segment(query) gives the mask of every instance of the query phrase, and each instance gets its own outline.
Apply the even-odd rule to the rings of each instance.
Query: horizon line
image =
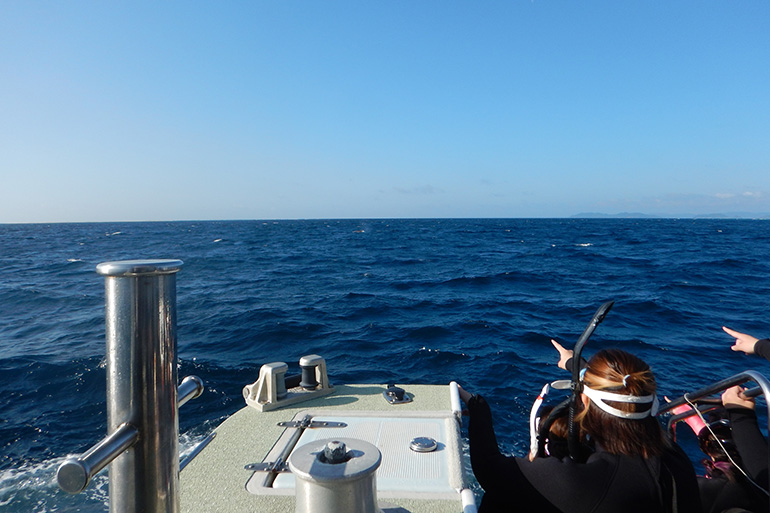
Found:
[[[770,213],[744,214],[697,214],[675,215],[662,215],[639,213],[623,213],[613,214],[585,212],[568,216],[516,216],[504,217],[490,216],[468,217],[331,217],[295,218],[291,217],[281,218],[233,218],[211,219],[172,219],[150,220],[115,220],[93,221],[44,221],[26,222],[22,221],[8,222],[0,222],[0,225],[39,225],[62,224],[96,224],[119,223],[178,223],[201,222],[264,222],[297,221],[388,220],[491,220],[495,219],[502,220],[508,219],[529,220],[587,219],[646,219],[655,220],[703,219],[712,220],[770,220]]]

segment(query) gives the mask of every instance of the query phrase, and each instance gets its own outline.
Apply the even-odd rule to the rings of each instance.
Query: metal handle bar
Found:
[[[95,475],[119,455],[135,444],[139,436],[138,428],[130,424],[125,423],[120,425],[118,429],[99,442],[79,457],[65,460],[57,471],[57,480],[60,488],[67,493],[75,494],[85,490],[91,479]]]
[[[722,403],[721,397],[704,397],[697,400],[698,405],[721,405]],[[761,387],[754,387],[743,390],[743,396],[747,398],[754,398],[763,394]],[[688,413],[687,416],[692,415],[692,413]]]
[[[676,441],[676,435],[674,426],[679,422],[684,420],[696,414],[696,413],[691,407],[686,411],[669,417],[667,425],[667,430],[674,438]],[[696,406],[701,415],[705,414],[716,409],[721,405],[721,400],[719,404],[710,399],[707,404],[697,404]]]
[[[203,381],[198,376],[191,375],[184,378],[178,388],[178,408],[185,404],[190,400],[198,398],[203,392],[205,387]]]
[[[747,373],[743,373],[719,382],[691,394],[686,394],[679,400],[667,404],[660,410],[659,415],[666,413],[670,410],[686,402],[685,397],[694,403],[699,403],[695,406],[703,414],[713,410],[722,404],[721,398],[717,397],[707,397],[730,387],[745,382],[743,376]],[[674,425],[696,414],[695,410],[691,408],[689,410],[669,417],[666,429],[674,435]],[[748,398],[753,398],[763,394],[762,386],[745,389],[743,395]],[[736,380],[740,381],[737,383],[731,383]],[[704,395],[699,393],[704,391]],[[768,411],[770,414],[770,405]]]
[[[745,392],[746,397],[755,397],[761,394],[770,399],[770,382],[761,374],[753,370],[749,370],[725,379],[691,393],[687,393],[680,398],[668,403],[660,409],[659,414],[663,414],[676,407],[691,402],[696,402],[706,397],[723,391],[735,385],[740,385],[749,381],[753,381],[759,385],[759,387],[750,389]],[[768,412],[770,415],[770,401],[768,401]]]
[[[128,423],[123,423],[117,429],[80,456],[66,459],[57,471],[57,480],[60,487],[63,491],[73,494],[80,493],[86,488],[93,477],[118,456],[135,444],[140,434],[138,428]],[[196,376],[186,376],[178,388],[178,407],[200,396],[205,388],[201,379]]]

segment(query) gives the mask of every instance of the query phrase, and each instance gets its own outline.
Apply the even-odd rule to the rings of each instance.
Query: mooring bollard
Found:
[[[381,453],[377,447],[362,440],[346,438],[317,440],[295,449],[289,459],[289,466],[295,477],[296,513],[379,513],[376,494],[376,471],[381,462]]]
[[[203,387],[199,378],[189,377],[177,389],[176,288],[176,274],[183,264],[181,260],[131,260],[100,263],[96,271],[105,277],[106,307],[107,426],[109,435],[80,457],[66,461],[60,468],[57,477],[61,488],[71,493],[82,491],[95,473],[109,463],[110,513],[179,513],[179,479],[178,406],[202,393]]]

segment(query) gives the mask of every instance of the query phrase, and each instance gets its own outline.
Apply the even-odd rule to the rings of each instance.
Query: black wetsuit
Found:
[[[770,361],[770,339],[759,339],[756,343],[754,347],[754,353]]]
[[[704,513],[720,513],[731,508],[741,511],[763,512],[768,511],[768,497],[747,480],[739,471],[735,470],[735,479],[731,480],[724,476],[711,478],[699,477],[698,480]],[[767,488],[768,466],[768,454],[767,443],[759,429],[754,411],[746,408],[734,407],[727,409],[732,428],[732,437],[742,461],[744,469],[754,481]],[[761,339],[754,345],[754,353],[770,361],[770,339]]]
[[[576,463],[567,458],[560,460],[554,457],[536,459],[531,462],[525,458],[514,458],[500,453],[494,433],[491,412],[485,399],[475,395],[469,402],[470,421],[469,430],[471,463],[475,476],[485,492],[479,512],[595,513],[669,513],[675,482],[678,513],[700,513],[701,505],[694,470],[688,458],[676,445],[661,458],[654,457],[647,459],[607,453],[600,448],[584,463]],[[667,470],[661,471],[661,461]]]
[[[752,488],[753,486],[742,476],[737,476],[733,482],[726,477],[722,476],[712,478],[698,477],[698,482],[703,508],[703,513],[721,513],[734,507],[739,511],[747,511],[761,513],[768,511],[767,499],[763,497],[761,492]]]
[[[767,490],[769,489],[768,476],[768,444],[758,427],[755,411],[747,408],[734,407],[727,409],[731,424],[734,438],[738,450],[747,472],[753,479]],[[757,341],[754,347],[755,354],[770,361],[770,339],[765,338]]]
[[[752,409],[737,407],[729,407],[727,410],[730,421],[733,439],[742,461],[744,470],[748,473],[751,478],[767,490],[768,484],[768,445],[758,426],[756,413]]]
[[[725,476],[711,478],[699,477],[698,481],[700,490],[704,513],[720,513],[730,508],[744,508],[739,511],[764,512],[768,511],[768,496],[751,483],[739,471],[734,470],[735,479],[730,480]],[[751,409],[739,407],[732,407],[726,409],[731,423],[732,438],[742,462],[742,467],[755,482],[767,488],[768,466],[768,456],[767,443],[759,428],[755,412]]]

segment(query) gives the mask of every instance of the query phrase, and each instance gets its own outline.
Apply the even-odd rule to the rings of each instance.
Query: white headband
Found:
[[[592,400],[595,405],[607,413],[617,417],[629,419],[642,419],[652,415],[656,415],[659,405],[657,396],[653,395],[641,396],[626,395],[592,389],[583,384],[583,393]],[[640,412],[626,412],[610,406],[604,402],[606,400],[627,403],[645,404],[652,403],[651,409]]]

